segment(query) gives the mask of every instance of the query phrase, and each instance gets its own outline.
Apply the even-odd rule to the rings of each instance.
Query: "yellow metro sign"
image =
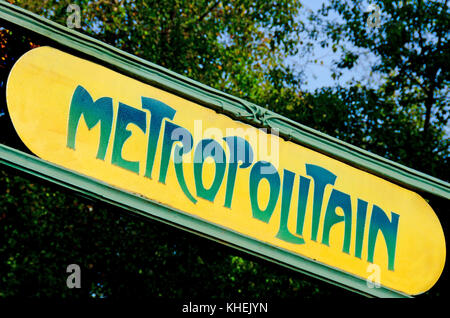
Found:
[[[422,293],[432,287],[438,279],[444,267],[446,252],[444,234],[438,219],[429,205],[418,194],[325,155],[233,119],[181,97],[141,82],[94,63],[49,47],[41,47],[29,51],[17,61],[10,73],[6,90],[8,110],[17,133],[28,148],[36,155],[46,160],[129,192],[134,193],[223,228],[363,279],[369,275],[367,269],[370,264],[379,265],[379,278],[382,286],[411,295]]]

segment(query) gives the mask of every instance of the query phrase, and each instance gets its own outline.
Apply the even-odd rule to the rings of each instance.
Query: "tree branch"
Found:
[[[216,1],[211,7],[206,10],[206,12],[201,15],[197,21],[197,22],[201,22],[207,15],[215,9],[215,7],[217,7],[221,1]]]

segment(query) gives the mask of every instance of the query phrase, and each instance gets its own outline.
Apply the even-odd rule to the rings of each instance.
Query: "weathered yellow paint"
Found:
[[[388,255],[384,237],[381,233],[377,236],[373,261],[380,266],[380,281],[383,286],[409,294],[419,294],[431,288],[437,281],[444,267],[446,254],[444,234],[437,217],[426,201],[417,194],[385,180],[294,143],[284,140],[175,95],[143,83],[96,64],[49,47],[41,47],[30,51],[20,58],[11,71],[7,84],[7,105],[14,126],[21,139],[32,152],[41,158],[130,192],[138,194],[227,229],[330,266],[364,279],[368,277],[368,231],[373,204],[377,205],[392,219],[391,211],[399,215],[394,270],[388,270]],[[173,161],[169,165],[166,183],[158,182],[161,153],[161,140],[160,136],[151,179],[144,176],[147,153],[147,141],[151,114],[146,110],[146,133],[133,124],[127,125],[132,135],[123,145],[122,158],[140,163],[138,174],[111,163],[112,152],[119,101],[142,111],[141,97],[149,97],[163,102],[176,110],[175,117],[170,121],[187,129],[194,136],[194,148],[202,138],[211,137],[222,145],[228,157],[227,145],[221,140],[232,133],[249,141],[255,151],[254,163],[263,159],[276,165],[281,181],[280,195],[270,221],[266,223],[253,217],[249,191],[250,168],[238,170],[231,209],[224,206],[228,166],[219,191],[213,202],[196,197],[193,163],[184,163],[184,169],[187,185],[197,202],[193,203],[182,191],[174,170]],[[91,95],[94,101],[102,97],[113,98],[114,117],[112,131],[104,161],[96,158],[99,143],[100,129],[98,125],[89,131],[81,118],[76,136],[76,150],[67,147],[68,122],[71,101],[75,90],[81,84]],[[289,215],[288,230],[295,235],[299,185],[299,175],[310,179],[304,228],[301,237],[305,240],[305,244],[294,244],[277,238],[280,222],[283,185],[283,168],[296,173]],[[321,243],[325,212],[332,188],[351,196],[352,215],[350,253],[343,253],[344,222],[336,223],[330,230],[330,246]],[[311,239],[311,230],[314,181],[307,176],[305,164],[314,164],[330,171],[337,176],[334,186],[328,185],[325,189],[318,232],[317,242]],[[358,198],[368,202],[361,258],[355,256],[356,207]],[[269,185],[264,179],[258,190],[259,204],[262,208],[268,203]],[[214,177],[215,169],[213,163],[208,163],[203,173],[204,185],[210,185]],[[271,143],[278,144],[278,152],[267,153],[259,150]],[[192,151],[183,158],[192,161]],[[256,139],[248,136],[266,137],[267,141]],[[336,213],[342,214],[340,207]]]

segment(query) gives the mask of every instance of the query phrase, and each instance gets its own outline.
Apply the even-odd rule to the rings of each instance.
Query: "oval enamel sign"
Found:
[[[29,51],[17,61],[10,73],[6,90],[8,110],[17,133],[27,147],[38,157],[129,192],[136,194],[236,233],[312,261],[320,263],[377,285],[412,295],[426,291],[436,283],[444,267],[446,254],[444,234],[438,218],[425,200],[416,193],[320,153],[281,138],[273,131],[252,127],[181,97],[126,76],[105,67],[50,47],[40,47]]]

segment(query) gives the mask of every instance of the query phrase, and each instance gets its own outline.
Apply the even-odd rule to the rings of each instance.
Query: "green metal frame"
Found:
[[[441,180],[407,167],[317,131],[259,106],[209,87],[152,63],[120,50],[102,42],[46,19],[23,9],[0,0],[0,19],[6,22],[40,35],[52,41],[61,49],[72,52],[124,74],[149,84],[171,92],[240,121],[259,127],[278,129],[281,137],[315,150],[417,192],[427,193],[445,198],[450,200],[450,184]]]
[[[23,9],[0,0],[0,20],[7,25],[24,29],[47,39],[56,47],[108,67],[121,73],[173,93],[253,126],[278,129],[281,137],[325,154],[336,159],[414,191],[450,199],[450,184],[441,180],[409,168],[314,130],[256,105],[214,89],[132,55],[85,35],[55,23]],[[111,186],[102,182],[63,168],[6,146],[0,144],[0,162],[9,166],[53,182],[82,194],[108,202],[139,214],[159,220],[271,261],[365,295],[380,297],[408,297],[407,295],[385,288],[368,288],[366,281],[338,270],[269,245],[178,211]]]
[[[4,145],[0,144],[0,163],[41,178],[83,195],[106,202],[143,216],[160,221],[246,252],[251,254],[339,286],[363,295],[369,296],[394,298],[401,297],[408,297],[408,295],[384,287],[376,288],[369,288],[365,280],[339,270],[254,239],[215,224],[210,223],[202,219],[173,208],[165,206],[158,202],[144,198],[138,195],[122,190],[100,181],[25,153]]]

